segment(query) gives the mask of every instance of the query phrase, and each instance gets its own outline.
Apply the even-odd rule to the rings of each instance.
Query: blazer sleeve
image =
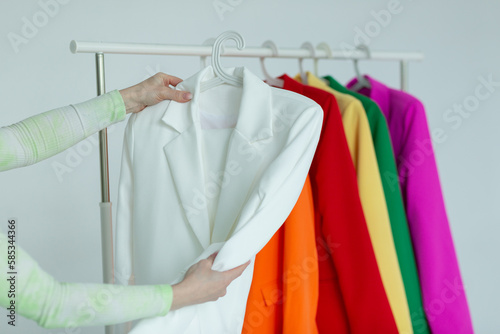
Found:
[[[285,145],[263,174],[258,185],[254,189],[242,211],[233,234],[220,250],[215,260],[212,269],[220,271],[228,270],[243,264],[255,256],[265,245],[284,222],[292,210],[302,190],[318,143],[322,125],[323,112],[320,106],[316,104],[302,112],[294,122],[287,134]]]
[[[417,100],[405,109],[405,126],[406,130],[405,141],[399,160],[398,170],[404,201],[406,205],[408,221],[414,248],[422,289],[424,308],[432,333],[473,333],[473,329],[466,296],[447,216],[430,135],[427,123],[424,106]]]
[[[362,206],[376,258],[382,280],[399,332],[412,332],[412,326],[408,303],[398,260],[383,187],[371,132],[365,110],[357,99],[355,103],[351,103],[344,111],[346,121],[344,125],[352,148],[353,159],[357,172],[359,191]],[[351,115],[350,120],[346,117]]]
[[[132,114],[128,122],[125,131],[123,145],[122,158],[118,192],[116,234],[115,271],[115,279],[118,284],[134,284],[133,259],[133,211],[134,201],[133,197],[134,191],[133,166],[134,137],[133,126],[136,118],[136,114]]]

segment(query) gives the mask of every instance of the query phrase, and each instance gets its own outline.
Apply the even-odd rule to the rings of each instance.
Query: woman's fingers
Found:
[[[171,88],[172,85],[174,87],[184,80],[177,77],[168,75],[160,72],[153,76],[134,86],[120,90],[126,109],[126,113],[137,113],[149,106],[154,105],[164,100],[173,100],[180,103],[184,103],[190,101],[192,97],[192,93],[185,91],[181,91]]]
[[[176,90],[166,87],[167,88],[163,88],[160,92],[160,98],[163,100],[173,100],[181,103],[189,101],[192,97],[192,93],[185,91],[180,91]]]
[[[184,81],[182,79],[174,76],[159,72],[165,77],[164,82],[165,86],[171,85],[173,86],[177,86],[180,82]]]
[[[244,264],[230,270],[223,272],[223,275],[225,275],[227,279],[231,282],[235,279],[241,275],[248,266],[250,263],[250,261],[249,261]]]
[[[207,259],[211,260],[213,262],[215,259],[218,253],[219,252],[214,252],[214,253],[210,255]]]
[[[240,276],[250,263],[250,261],[242,265],[230,270],[224,272],[220,272],[211,270],[213,262],[217,255],[217,252],[191,266],[187,272],[182,282],[172,286],[173,292],[173,300],[171,310],[190,305],[202,303],[209,301],[215,301],[226,295],[228,287],[233,280]]]
[[[180,82],[184,81],[182,79],[174,76],[165,74],[165,73],[160,72],[156,74],[162,81],[165,89],[161,89],[160,96],[163,100],[169,99],[167,100],[172,100],[183,103],[189,101],[192,97],[191,93],[186,91],[178,91],[171,88],[170,89],[169,85],[176,87]]]

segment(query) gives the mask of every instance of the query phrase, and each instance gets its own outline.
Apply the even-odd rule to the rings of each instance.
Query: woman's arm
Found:
[[[190,98],[189,92],[177,91],[168,86],[175,86],[183,80],[163,73],[159,73],[134,86],[119,91],[115,90],[82,103],[74,104],[45,112],[31,117],[12,125],[0,128],[0,172],[15,168],[31,165],[61,152],[100,130],[107,127],[116,122],[122,121],[127,113],[139,112],[149,105],[153,105],[165,99],[170,99],[180,102],[187,102]]]
[[[0,128],[0,171],[31,165],[61,152],[100,130],[112,124],[125,118],[125,105],[119,92],[115,90],[85,102],[55,109],[31,117],[9,126]]]
[[[168,285],[136,286],[126,286],[103,284],[86,284],[60,283],[40,268],[36,261],[29,256],[22,248],[16,245],[16,265],[15,288],[11,289],[11,281],[4,279],[0,280],[0,306],[7,308],[7,315],[13,299],[14,301],[15,313],[35,321],[41,326],[46,328],[92,326],[114,324],[147,317],[165,315],[170,309],[172,302],[172,287]],[[3,273],[9,272],[7,254],[8,240],[5,234],[0,233],[0,267]],[[13,294],[9,294],[9,289]]]
[[[224,295],[228,284],[243,272],[247,264],[226,272],[216,272],[211,269],[215,255],[199,262],[190,268],[183,281],[176,285],[128,286],[101,284],[60,283],[40,268],[36,262],[20,247],[16,245],[16,273],[11,290],[11,277],[0,279],[0,307],[5,307],[10,315],[10,309],[15,308],[15,313],[35,321],[40,325],[47,328],[88,326],[117,324],[141,318],[165,315],[169,310],[204,302],[215,300]],[[170,99],[179,102],[187,102],[191,97],[189,92],[174,90],[168,86],[176,86],[182,79],[159,73],[137,85],[118,91],[114,91],[82,103],[52,110],[32,117],[7,127],[0,128],[0,171],[30,165],[47,158],[66,149],[92,134],[116,122],[124,119],[126,113],[138,112],[165,99]],[[5,273],[10,271],[8,262],[9,238],[0,232],[0,270]]]
[[[187,272],[183,281],[173,286],[167,285],[130,286],[102,284],[60,283],[39,267],[36,261],[20,247],[16,245],[16,264],[15,287],[11,287],[11,282],[7,279],[0,279],[0,307],[7,308],[7,316],[10,312],[9,308],[15,308],[15,313],[33,320],[43,327],[52,328],[92,326],[116,324],[143,318],[166,315],[168,311],[195,304],[216,300],[225,295],[227,286],[242,273],[249,263],[225,272],[219,272],[211,270],[215,254],[193,265]],[[7,236],[0,232],[0,270],[5,273],[9,272],[8,253],[9,240]]]

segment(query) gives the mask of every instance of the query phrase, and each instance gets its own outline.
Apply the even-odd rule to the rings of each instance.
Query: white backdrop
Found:
[[[469,116],[460,118],[460,123],[444,119],[448,110],[470,101],[481,76],[500,83],[499,2],[493,0],[442,2],[426,0],[326,1],[206,0],[167,1],[93,0],[82,1],[60,0],[25,0],[0,2],[0,125],[8,125],[49,109],[89,99],[96,95],[94,57],[90,54],[71,54],[68,47],[71,40],[189,44],[198,44],[227,30],[236,30],[244,36],[248,46],[257,46],[270,38],[280,47],[299,47],[305,40],[317,44],[325,40],[334,50],[359,40],[368,44],[372,50],[391,51],[421,51],[425,53],[425,61],[410,64],[410,92],[421,99],[425,105],[431,129],[442,128],[447,138],[435,147],[442,184],[454,239],[475,327],[477,333],[499,333],[500,234],[499,197],[500,177],[496,172],[500,165],[498,149],[500,113],[500,84],[492,88],[491,96],[472,107]],[[98,148],[95,140],[88,140],[72,150],[66,151],[36,165],[0,174],[0,229],[5,231],[8,217],[17,217],[19,222],[18,241],[49,273],[61,281],[74,282],[101,282],[101,264],[99,208],[100,194]],[[106,55],[106,90],[120,89],[134,84],[159,70],[185,79],[199,70],[199,57],[138,56]],[[111,198],[115,209],[123,133],[125,121],[110,128],[109,149]],[[360,62],[361,70],[392,86],[399,86],[398,62]],[[104,333],[103,328],[87,328],[75,330],[44,330],[31,321],[19,319],[15,331],[6,325],[6,316],[0,316],[0,333]],[[354,75],[352,63],[347,61],[321,61],[319,74],[331,74],[345,83]],[[267,68],[273,75],[294,74],[298,71],[297,60],[267,60]],[[224,59],[224,66],[244,65],[262,77],[258,59]],[[380,10],[394,9],[391,17],[380,17]],[[58,164],[68,166],[64,173],[55,171]],[[312,62],[305,60],[305,67],[312,70]]]

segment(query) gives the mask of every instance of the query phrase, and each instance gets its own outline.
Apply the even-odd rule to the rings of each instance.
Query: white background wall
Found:
[[[218,2],[234,4],[220,17],[214,7],[215,1],[91,0],[81,1],[61,0],[56,13],[43,22],[42,6],[38,0],[0,1],[0,125],[8,125],[49,109],[89,99],[96,95],[94,57],[90,54],[71,54],[68,47],[71,40],[190,44],[200,44],[208,38],[230,29],[242,33],[248,46],[257,46],[269,38],[281,47],[299,47],[305,40],[317,44],[325,40],[335,50],[343,43],[354,44],[357,29],[364,30],[375,22],[373,11],[387,10],[390,0],[363,1],[223,0]],[[474,94],[480,76],[492,76],[494,81],[500,82],[499,1],[461,1],[399,0],[399,11],[366,41],[372,50],[423,51],[426,60],[410,66],[410,92],[421,99],[426,106],[430,129],[443,128],[447,139],[435,147],[450,222],[475,327],[477,333],[499,333],[499,320],[500,244],[499,190],[500,184],[498,144],[500,140],[500,86],[455,128],[443,118],[445,111]],[[0,229],[5,230],[8,217],[17,216],[20,226],[18,232],[19,243],[51,274],[62,282],[101,282],[100,226],[98,203],[100,199],[98,148],[89,141],[80,149],[85,153],[72,171],[58,176],[54,169],[54,163],[66,164],[72,153],[66,151],[36,165],[0,174]],[[107,91],[130,86],[159,70],[185,79],[199,70],[199,59],[195,57],[139,56],[106,55]],[[109,138],[111,184],[111,197],[115,207],[123,131],[126,121],[111,128]],[[372,61],[359,64],[362,70],[389,85],[398,87],[398,63]],[[320,65],[321,74],[332,74],[344,83],[354,75],[352,63],[345,61],[322,61]],[[30,321],[20,318],[14,332],[7,327],[5,316],[0,316],[0,333],[67,333],[63,330],[43,330]],[[268,70],[276,76],[286,72],[293,76],[298,70],[297,60],[267,60]],[[43,25],[16,48],[9,40],[10,32],[22,36],[23,25],[38,19]],[[223,59],[224,66],[246,65],[255,73],[262,76],[257,59]],[[70,333],[103,333],[103,328],[87,328]],[[312,69],[312,61],[305,61],[305,66]],[[54,0],[40,0],[48,4]]]

